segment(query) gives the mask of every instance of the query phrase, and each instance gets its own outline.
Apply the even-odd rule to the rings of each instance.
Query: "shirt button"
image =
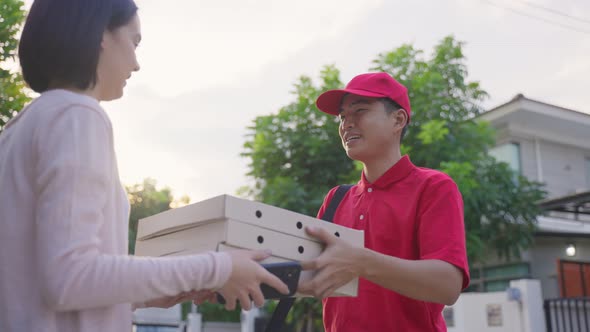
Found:
[[[359,218],[361,219],[359,220],[363,220],[364,219],[364,215],[361,214]]]
[[[368,188],[367,192],[368,191],[370,193],[374,190],[372,188]]]

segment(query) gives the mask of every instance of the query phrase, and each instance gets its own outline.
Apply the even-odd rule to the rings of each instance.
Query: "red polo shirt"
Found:
[[[451,263],[463,272],[463,289],[469,284],[468,265],[466,255],[462,197],[456,185],[450,177],[439,171],[414,166],[406,155],[405,156],[373,183],[368,182],[363,173],[360,181],[347,193],[336,211],[334,218],[335,223],[364,231],[366,248],[385,254],[408,260],[436,259]],[[447,331],[446,326],[441,313],[444,305],[416,300],[403,296],[360,277],[358,297],[335,297],[324,300],[323,315],[326,332],[394,331]],[[322,216],[336,189],[334,187],[327,195],[317,217]]]

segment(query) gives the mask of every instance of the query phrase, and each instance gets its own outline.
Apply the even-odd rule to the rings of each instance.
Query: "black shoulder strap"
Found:
[[[338,207],[345,195],[352,186],[353,185],[340,185],[337,189],[327,207],[321,219],[328,222],[333,222],[333,218]]]
[[[264,332],[277,332],[282,330],[282,327],[291,308],[296,298],[290,297],[281,299],[276,307],[270,320]],[[333,218],[337,208],[347,192],[353,185],[340,185],[337,189],[329,203],[321,219],[328,222],[333,222]]]
[[[280,299],[273,313],[269,322],[266,327],[265,332],[280,332],[288,314],[290,310],[294,303],[295,299],[294,297],[284,298]]]

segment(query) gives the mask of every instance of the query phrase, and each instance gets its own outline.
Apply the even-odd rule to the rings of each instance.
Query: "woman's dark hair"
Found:
[[[103,34],[107,30],[113,30],[126,24],[133,18],[137,11],[137,6],[133,0],[34,0],[24,26],[19,46],[19,57],[24,79],[33,90],[40,93],[48,90],[51,83],[78,88],[84,90],[94,86],[96,82],[96,73]]]

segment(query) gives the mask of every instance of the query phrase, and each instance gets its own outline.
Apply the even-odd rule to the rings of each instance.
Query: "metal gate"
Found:
[[[544,300],[544,307],[547,330],[549,332],[590,332],[590,263],[564,260],[558,260],[557,265],[558,276],[561,298]]]
[[[549,299],[544,301],[544,307],[547,331],[548,332],[586,332],[590,331],[590,297],[583,297],[579,298],[567,298]]]

